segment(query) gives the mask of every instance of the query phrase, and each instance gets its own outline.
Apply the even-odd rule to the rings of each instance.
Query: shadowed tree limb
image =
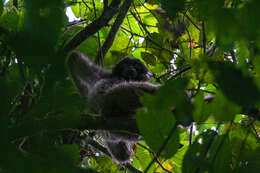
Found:
[[[136,124],[136,120],[135,119],[125,118],[112,118],[106,119],[101,117],[97,118],[94,119],[86,115],[81,119],[81,120],[79,124],[78,123],[78,128],[82,130],[84,129],[101,130],[109,130],[124,131],[128,131],[133,133],[137,133],[139,132]]]
[[[87,115],[82,115],[79,119],[71,121],[67,121],[65,117],[65,119],[61,118],[50,118],[35,120],[36,119],[28,120],[25,122],[13,127],[9,129],[10,131],[9,136],[11,140],[13,140],[21,138],[27,136],[31,136],[36,135],[43,132],[43,130],[45,131],[49,131],[66,130],[71,129],[86,130],[84,129],[93,130],[100,130],[117,131],[122,132],[127,136],[129,131],[129,135],[131,136],[130,133],[137,134],[139,133],[136,123],[136,119],[115,118],[105,119],[101,117],[97,117],[93,118],[91,116]],[[64,121],[66,121],[65,125]]]
[[[80,116],[80,118],[73,120],[67,121],[66,117],[62,118],[55,118],[37,119],[33,119],[25,121],[25,122],[10,128],[9,131],[9,139],[13,140],[21,138],[27,136],[32,136],[40,133],[44,131],[49,131],[66,130],[71,129],[86,130],[84,129],[91,130],[106,130],[111,131],[120,132],[127,137],[129,136],[133,136],[133,134],[139,134],[139,131],[136,122],[135,118],[105,118],[98,116],[93,118],[92,116],[86,115],[85,114]],[[243,108],[241,113],[258,120],[260,119],[260,110],[255,108]],[[215,96],[206,96],[204,99],[205,102],[212,102]],[[64,125],[64,120],[66,122]]]
[[[107,52],[110,48],[111,47],[116,36],[120,27],[124,20],[126,15],[130,8],[133,1],[134,0],[125,0],[124,4],[122,6],[119,11],[118,15],[113,25],[112,26],[110,31],[104,43],[100,49],[99,50],[96,57],[96,63],[99,64],[103,64],[103,59]]]
[[[107,8],[102,14],[102,15],[87,26],[77,34],[73,38],[69,43],[65,46],[63,51],[68,52],[75,49],[78,46],[87,39],[98,31],[102,28],[107,25],[109,21],[113,18],[118,11],[119,7],[121,3],[121,0],[113,0],[109,6]]]

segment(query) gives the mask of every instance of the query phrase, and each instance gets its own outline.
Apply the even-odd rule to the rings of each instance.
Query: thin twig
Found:
[[[173,79],[179,76],[187,71],[191,69],[191,67],[187,67],[177,73],[171,77],[170,78],[169,80]]]
[[[156,158],[156,153],[155,153],[151,150],[145,146],[139,143],[136,144],[138,145],[150,152],[156,159],[156,161],[163,170],[169,173],[173,173],[172,172],[165,168],[162,164],[158,158],[157,156]]]
[[[104,0],[103,3],[103,10],[104,8],[103,12],[107,10],[108,6],[108,0]]]
[[[189,143],[190,146],[192,144],[192,140],[193,128],[193,124],[192,122],[190,129]]]
[[[234,49],[233,49],[230,51],[233,62],[236,63],[237,61]]]
[[[147,38],[146,36],[146,40],[150,41],[151,43],[163,50],[165,50],[170,53],[173,54],[177,55],[178,57],[183,58],[180,54],[177,53],[163,47],[161,47],[163,46],[159,44],[151,39],[152,37],[150,33],[147,29],[146,27],[138,18],[134,13],[130,11],[130,12],[140,25],[141,25],[145,32],[148,36]]]
[[[189,39],[189,47],[190,45],[189,50],[190,50],[189,55],[190,60],[192,57],[192,45],[193,41],[192,41],[190,33],[186,25],[184,24],[186,32],[187,31]],[[186,14],[187,12],[187,10],[184,14],[184,16],[188,15]],[[184,20],[184,19],[183,18],[183,20]]]
[[[205,56],[206,54],[207,47],[206,43],[207,45],[206,33],[205,28],[206,30],[205,26],[205,22],[203,20],[202,25],[202,30],[203,34],[202,32],[203,36],[203,52]]]
[[[87,8],[91,11],[92,10],[87,4],[84,0],[82,0],[82,1],[86,7]]]
[[[146,37],[143,36],[135,33],[130,30],[126,29],[125,27],[121,26],[122,29],[128,32],[132,35],[144,38]]]
[[[192,20],[186,13],[184,15],[196,28],[200,31],[201,30]]]
[[[86,20],[84,19],[79,19],[81,20],[77,20],[70,22],[67,24],[67,28],[74,26],[80,25],[81,24],[85,24],[86,22]]]
[[[200,91],[211,94],[216,94],[216,93],[211,91],[200,89],[199,90]],[[185,90],[189,91],[198,91],[198,89],[199,88],[190,88]]]
[[[134,12],[130,11],[131,14],[142,27],[148,36],[151,37],[151,33],[147,30],[146,25],[141,21],[142,20],[138,18]],[[137,12],[137,14],[138,14],[138,13]]]
[[[104,67],[103,54],[102,50],[101,52],[101,57],[102,57],[98,62],[97,64],[101,66],[102,67]],[[97,35],[98,33],[98,43],[99,49],[101,49],[101,45],[100,34],[98,30]],[[92,0],[92,2],[94,9],[95,19],[97,17],[96,10],[95,2],[96,1]]]

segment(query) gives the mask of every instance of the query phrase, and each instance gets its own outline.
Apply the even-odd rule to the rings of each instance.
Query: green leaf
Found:
[[[206,157],[207,150],[211,140],[213,140],[216,135],[216,132],[212,131],[207,131],[196,138],[196,141],[193,142],[189,147],[189,148],[186,153],[183,160],[182,171],[183,173],[198,172],[205,172],[208,170],[210,170],[210,167],[211,165],[209,161]]]
[[[209,109],[211,110],[211,114],[213,114],[214,118],[218,121],[230,121],[234,119],[235,115],[240,113],[241,109],[242,108],[238,105],[226,99],[221,92],[217,92],[217,93],[214,98],[212,102],[211,104],[210,102]]]
[[[1,154],[0,158],[1,162],[1,171],[4,172],[8,173],[19,172],[37,172],[41,173],[46,172],[52,173],[59,172],[67,173],[76,172],[76,168],[75,164],[72,164],[71,159],[68,155],[65,154],[60,150],[56,148],[47,147],[42,145],[41,152],[38,153],[34,155],[32,153],[28,153],[25,155],[18,151],[17,148],[10,143],[9,145],[4,148],[1,148]],[[76,154],[75,150],[74,151]]]
[[[260,147],[259,140],[255,133],[252,129],[245,127],[243,127],[239,124],[233,124],[233,125],[229,134],[229,136],[232,146],[232,153],[234,161],[235,168],[235,172],[243,173],[248,172],[259,172],[260,170],[260,153]]]
[[[79,31],[83,29],[83,26],[75,26],[70,28],[66,31],[65,31],[63,35],[62,40],[60,40],[61,43],[60,44],[66,45],[70,40],[71,42],[71,40]]]
[[[146,168],[152,160],[153,158],[152,154],[146,149],[138,145],[136,145],[135,153],[135,157],[133,158],[133,162],[136,168],[141,168],[141,170],[145,170]],[[151,168],[151,170],[154,170],[155,169],[155,165],[154,164]],[[142,145],[146,145],[144,144],[142,143]],[[147,145],[146,147],[148,147]]]
[[[78,146],[75,144],[67,144],[62,146],[61,146],[58,151],[61,154],[65,157],[70,160],[70,163],[75,164],[77,164],[79,159],[80,159],[79,151],[78,150]]]
[[[168,143],[164,149],[162,155],[167,158],[171,157],[172,155],[176,153],[179,147],[179,136],[180,130],[177,128],[173,129],[176,125],[176,122],[186,125],[190,123],[190,113],[191,109],[185,106],[189,105],[186,100],[184,89],[188,81],[180,79],[172,80],[168,82],[163,86],[153,95],[149,95],[147,94],[140,99],[142,103],[147,109],[146,113],[141,110],[137,111],[137,123],[141,133],[145,139],[146,143],[156,152],[158,152],[162,146],[164,141],[170,136]],[[170,133],[172,129],[173,133],[171,135]],[[175,108],[174,113],[172,112]]]
[[[176,153],[179,146],[179,132],[176,127],[175,131],[170,134],[171,129],[174,127],[175,121],[173,116],[170,111],[169,113],[168,111],[162,112],[145,112],[145,113],[140,110],[138,111],[137,112],[137,123],[141,133],[144,138],[146,142],[151,148],[154,152],[158,152],[161,148],[163,144],[163,142],[167,139],[168,135],[170,138],[167,144],[163,149],[164,149],[160,156],[162,156],[166,158],[170,158],[171,157]]]
[[[90,37],[90,38],[86,40],[77,47],[77,51],[78,50],[87,55],[91,57],[95,57],[97,53],[99,47],[98,43],[98,39],[94,37]]]
[[[88,20],[86,21],[92,21],[97,17],[95,16],[100,16],[102,12],[103,6],[103,2],[101,1],[93,1],[95,4],[95,10],[93,10],[94,8],[92,1],[88,2],[86,2],[83,0],[78,0],[76,3],[72,3],[71,8],[75,16],[79,18],[86,19]]]
[[[168,15],[172,16],[170,17],[175,17],[178,11],[183,10],[185,6],[185,0],[174,0],[176,1],[168,0],[160,0],[162,3],[163,8],[167,11]]]
[[[259,160],[260,154],[259,155],[260,151],[260,148],[258,148],[252,151],[250,151],[250,155],[245,158],[241,159],[241,160],[238,165],[238,167],[233,171],[240,173],[257,172],[259,172],[260,170],[260,158]]]
[[[213,168],[214,172],[218,173],[229,172],[233,172],[231,171],[232,157],[232,147],[228,137],[228,135],[217,136],[213,143],[211,149],[210,147],[209,155],[210,155],[209,159],[213,164]]]
[[[78,18],[84,16],[85,11],[86,9],[85,10],[86,6],[84,9],[84,5],[83,5],[80,3],[75,3],[74,5],[70,6],[72,10],[74,15]],[[83,0],[79,0],[79,2],[81,1]]]
[[[153,5],[158,4],[159,4],[159,1],[157,0],[146,0],[146,2]]]
[[[18,31],[19,21],[20,18],[17,10],[15,9],[10,10],[12,11],[6,12],[0,17],[0,26],[5,28],[10,31],[15,32],[17,32]]]
[[[99,156],[94,158],[96,159],[90,159],[90,164],[92,169],[93,168],[99,172],[110,173],[123,173],[122,169],[120,172],[120,165],[115,163],[112,159],[107,156],[103,155]]]
[[[8,114],[12,106],[12,102],[16,99],[15,98],[21,90],[22,89],[21,80],[20,76],[17,76],[17,74],[15,75],[8,75],[5,79],[4,77],[0,77],[0,89],[1,93],[0,106],[1,111],[0,116],[8,116]],[[17,65],[16,67],[18,67]],[[17,71],[17,68],[16,69]]]
[[[193,119],[194,121],[199,123],[204,121],[207,120],[207,119],[210,115],[209,105],[204,101],[204,95],[201,93],[200,93],[196,95],[194,102]]]
[[[107,54],[105,60],[104,60],[106,65],[109,67],[113,67],[115,63],[119,62],[121,60],[125,57],[129,55],[128,54],[124,52],[115,50],[111,50],[109,54]]]
[[[194,142],[189,146],[189,148],[184,157],[182,168],[182,172],[184,173],[197,172],[231,172],[231,145],[229,141],[227,136],[217,136],[217,132],[209,130],[198,136]]]
[[[27,64],[36,66],[40,66],[44,64],[52,64],[58,58],[55,58],[56,46],[59,37],[60,37],[66,23],[66,18],[64,10],[64,4],[62,0],[48,1],[43,0],[33,1],[29,0],[25,0],[24,3],[25,9],[25,13],[23,26],[22,30],[19,34],[16,42],[13,43],[16,53]]]
[[[156,93],[151,96],[152,95],[145,95],[145,96],[141,98],[141,101],[149,111],[159,112],[161,111],[165,112],[169,112],[169,115],[173,114],[178,123],[182,124],[183,125],[189,125],[191,121],[192,106],[189,100],[185,91],[188,81],[184,79],[179,78],[179,79],[167,81]]]
[[[160,48],[158,46],[158,45],[153,44],[152,40],[153,41],[156,40],[156,41],[160,46],[164,46],[165,42],[163,39],[163,37],[161,37],[161,35],[157,33],[151,33],[150,36],[151,34],[151,38],[149,38],[145,39],[145,40],[142,45],[142,46],[147,48],[149,51],[153,53],[153,51],[156,51],[156,49]]]
[[[157,64],[156,59],[157,59],[156,56],[153,55],[153,54],[146,52],[141,52],[142,59],[148,64],[154,66]]]
[[[3,8],[5,0],[4,2],[4,0],[0,0],[0,17],[2,15],[4,8]]]
[[[214,62],[212,61],[208,63],[208,64],[213,76],[214,76],[215,80],[218,84],[224,95],[226,97],[231,101],[237,104],[247,107],[255,106],[259,101],[260,99],[260,95],[259,90],[255,84],[252,77],[248,74],[244,74],[241,69],[239,69],[233,64],[229,62],[222,63],[218,62]]]

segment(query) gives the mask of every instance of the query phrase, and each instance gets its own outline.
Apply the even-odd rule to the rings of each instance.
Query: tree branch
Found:
[[[172,76],[171,76],[169,80],[174,79],[178,77],[182,74],[191,69],[191,67],[187,67],[183,69],[178,72]]]
[[[101,117],[97,117],[93,118],[88,115],[82,115],[80,119],[76,120],[75,121],[71,120],[69,122],[63,118],[49,118],[37,120],[33,119],[32,120],[28,120],[25,122],[14,127],[10,128],[10,131],[9,136],[11,140],[19,139],[19,138],[27,136],[32,136],[40,133],[44,131],[53,131],[70,129],[72,128],[82,130],[88,129],[89,130],[102,130],[115,131],[127,133],[125,134],[128,135],[127,132],[138,134],[139,132],[136,124],[136,120],[134,119],[116,118],[112,118],[106,119]],[[64,121],[66,121],[65,125]]]
[[[107,25],[109,21],[113,18],[118,11],[118,8],[121,2],[121,0],[113,0],[110,5],[107,9],[102,15],[87,26],[76,35],[65,47],[63,51],[66,53],[74,49],[87,39],[98,31],[102,28]]]
[[[105,12],[108,7],[108,0],[104,0],[103,3],[104,7],[103,5],[103,8]]]
[[[87,115],[84,115],[79,123],[77,127],[80,129],[100,130],[121,131],[128,131],[134,133],[139,133],[136,123],[136,121],[135,119],[125,118],[111,118],[107,119],[100,117],[94,119]]]
[[[116,36],[118,32],[120,27],[124,20],[130,8],[133,1],[134,0],[125,0],[124,4],[122,6],[119,11],[118,15],[110,31],[108,36],[103,45],[99,50],[97,54],[96,59],[97,64],[102,64],[104,56],[105,56],[107,52],[110,48],[111,47]]]

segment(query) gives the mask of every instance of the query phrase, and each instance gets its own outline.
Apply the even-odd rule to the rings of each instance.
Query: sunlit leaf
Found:
[[[152,160],[153,158],[152,154],[146,149],[138,145],[136,145],[136,147],[135,151],[136,155],[133,159],[133,164],[137,166],[137,168],[139,167],[143,170],[147,169],[146,168]],[[151,170],[155,169],[155,167],[154,165],[151,169]],[[147,145],[146,147],[148,147]]]
[[[14,9],[9,12],[4,13],[0,18],[0,26],[5,28],[11,31],[16,33],[18,31],[19,21],[21,17],[20,17],[18,12],[16,12],[18,11]]]

